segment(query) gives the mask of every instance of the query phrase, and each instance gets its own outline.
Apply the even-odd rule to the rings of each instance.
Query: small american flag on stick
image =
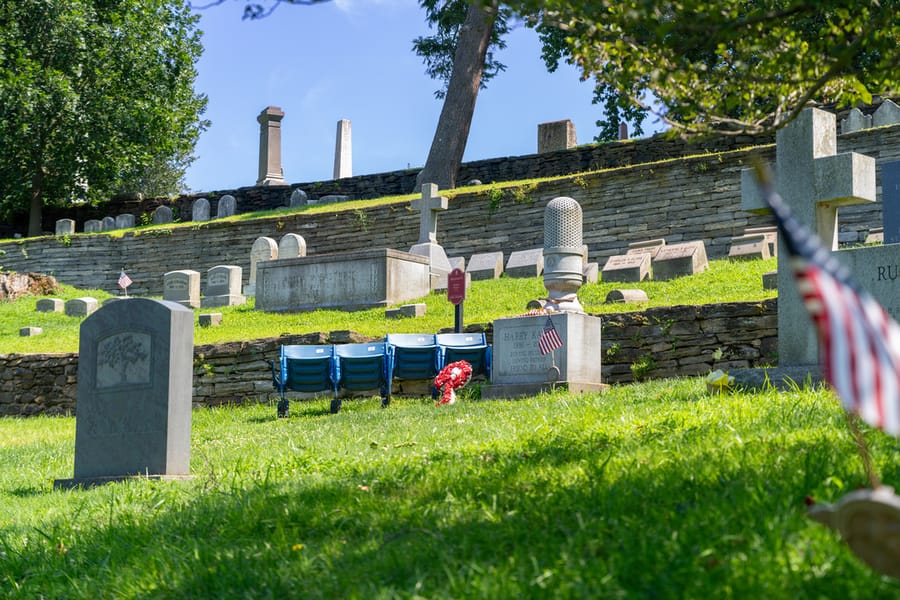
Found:
[[[122,270],[118,279],[118,286],[125,290],[127,296],[127,287],[133,283],[132,279],[126,274],[124,270]]]
[[[541,354],[545,355],[550,352],[563,346],[563,342],[550,317],[548,316],[540,336],[538,343],[538,347]]]
[[[822,348],[823,370],[826,378],[836,391],[847,411],[858,415],[869,424],[896,436],[900,433],[900,327],[876,300],[852,280],[848,269],[837,261],[809,229],[795,219],[760,168],[756,170],[764,198],[772,210],[789,254],[799,293],[814,322]]]

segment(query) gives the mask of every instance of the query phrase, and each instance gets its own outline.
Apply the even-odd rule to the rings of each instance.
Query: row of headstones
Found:
[[[64,301],[58,298],[41,298],[36,303],[35,312],[57,312],[73,317],[86,317],[94,313],[100,308],[101,304],[95,297],[81,297]],[[220,325],[222,317],[221,313],[213,313],[208,315],[200,315],[199,321],[201,326]],[[30,326],[20,329],[20,336],[28,336],[39,335],[43,333],[42,328]],[[102,302],[103,306],[115,301],[126,299],[118,297],[111,297]]]
[[[241,285],[243,272],[241,266],[227,265],[218,265],[211,268],[207,271],[205,292],[201,300],[200,289],[200,273],[192,270],[176,270],[165,273],[163,277],[163,300],[174,302],[188,308],[231,306],[241,305],[246,302],[246,298],[241,292]]]
[[[105,217],[101,220],[92,219],[84,223],[84,233],[94,233],[122,229],[133,228],[136,222],[134,214],[125,213],[114,218],[109,216]],[[198,198],[192,205],[192,222],[205,222],[210,220],[210,202],[205,198]],[[234,215],[236,211],[236,199],[230,195],[225,195],[218,202],[216,218],[219,219]],[[174,219],[174,211],[170,207],[164,205],[157,207],[153,212],[150,220],[153,225],[173,223]],[[74,234],[76,225],[74,219],[61,219],[56,221],[55,232],[57,236]]]
[[[601,273],[602,282],[639,282],[649,279],[665,281],[702,272],[709,268],[704,241],[693,241],[667,245],[664,239],[655,239],[646,241],[630,243],[624,255],[611,256],[606,262]]]
[[[499,278],[504,272],[508,278],[530,278],[542,275],[544,268],[543,248],[529,249],[510,253],[504,267],[504,253],[500,251],[474,254],[470,258],[467,265],[464,257],[455,257],[449,258],[451,268],[458,268],[466,273],[473,281]],[[598,277],[598,264],[588,262],[588,248],[586,244],[582,248],[582,263],[584,282],[595,283]]]
[[[841,120],[841,133],[847,133],[875,127],[892,125],[900,123],[900,106],[889,99],[885,99],[876,111],[871,115],[866,115],[859,108],[854,108],[850,110],[847,117]]]

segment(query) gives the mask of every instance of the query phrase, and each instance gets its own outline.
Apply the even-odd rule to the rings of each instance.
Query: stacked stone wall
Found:
[[[603,329],[601,346],[602,380],[606,383],[625,383],[638,379],[663,378],[707,373],[714,368],[730,369],[763,366],[772,362],[777,344],[777,304],[774,299],[762,302],[652,308],[644,311],[602,315]],[[281,344],[311,344],[355,342],[371,339],[345,332],[296,335],[195,347],[193,401],[196,408],[251,402],[266,402],[276,397],[268,361],[276,360]],[[0,355],[0,416],[17,416],[74,414],[76,410],[78,355],[73,353],[40,355]],[[491,341],[491,328],[489,324],[485,329]]]

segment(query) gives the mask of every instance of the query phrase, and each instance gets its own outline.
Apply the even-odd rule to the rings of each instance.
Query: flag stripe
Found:
[[[540,336],[538,343],[538,348],[541,354],[544,355],[563,346],[563,342],[554,326],[550,317],[548,316]]]

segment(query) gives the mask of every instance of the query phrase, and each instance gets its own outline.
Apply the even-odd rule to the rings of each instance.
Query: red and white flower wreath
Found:
[[[455,394],[455,390],[463,387],[471,380],[472,374],[472,367],[466,360],[461,360],[446,365],[437,375],[434,380],[434,384],[436,388],[442,391],[442,397],[440,401],[436,402],[437,405],[454,403],[456,399]]]

